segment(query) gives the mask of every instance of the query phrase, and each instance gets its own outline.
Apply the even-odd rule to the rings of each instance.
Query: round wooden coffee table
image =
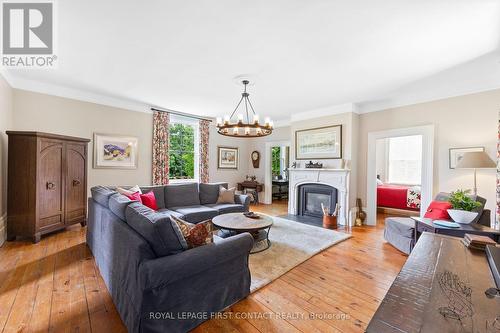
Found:
[[[254,248],[250,253],[252,254],[261,252],[267,249],[271,246],[271,243],[268,236],[272,225],[273,225],[273,219],[269,216],[258,214],[261,217],[257,219],[244,216],[243,213],[229,213],[216,216],[212,220],[213,224],[220,229],[229,231],[230,233],[237,234],[245,232],[249,232],[254,238],[255,243]],[[262,242],[266,242],[264,248],[257,247],[257,245]]]

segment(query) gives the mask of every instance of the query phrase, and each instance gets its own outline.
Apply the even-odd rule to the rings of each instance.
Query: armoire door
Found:
[[[61,227],[64,223],[64,182],[63,173],[64,145],[61,141],[57,141],[48,139],[40,139],[39,144],[39,161],[38,196],[39,203],[38,208],[39,223],[38,230],[55,229]]]
[[[70,143],[66,143],[66,199],[65,214],[66,224],[71,224],[85,221],[86,213],[86,145]]]

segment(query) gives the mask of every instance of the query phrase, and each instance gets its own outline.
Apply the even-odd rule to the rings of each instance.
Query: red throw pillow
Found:
[[[124,195],[130,199],[131,200],[137,201],[141,203],[142,203],[141,196],[140,192],[134,192],[136,193],[128,194],[124,193],[123,195]]]
[[[447,211],[447,209],[451,209],[452,205],[448,202],[444,201],[432,201],[427,210],[424,216],[425,218],[429,218],[435,220],[449,220],[451,219]]]
[[[158,206],[157,205],[155,196],[153,191],[151,191],[144,194],[140,194],[140,197],[142,204],[154,210],[158,210]]]

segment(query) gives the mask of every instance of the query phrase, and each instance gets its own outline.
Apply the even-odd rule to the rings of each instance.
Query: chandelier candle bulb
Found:
[[[259,115],[255,114],[253,118],[254,123],[257,124],[259,123]]]
[[[229,124],[230,118],[228,115],[225,115],[224,118],[224,125],[225,125]]]
[[[269,116],[268,118],[267,116],[265,119],[265,126],[269,126],[270,120]]]
[[[238,122],[241,123],[243,122],[243,114],[238,114]]]
[[[221,117],[217,117],[216,120],[216,124],[218,125],[222,125],[222,118]]]
[[[238,135],[239,133],[239,129],[240,128],[236,127],[234,128],[233,129],[233,134]]]
[[[245,127],[245,135],[249,135],[250,133],[250,128],[249,127]]]

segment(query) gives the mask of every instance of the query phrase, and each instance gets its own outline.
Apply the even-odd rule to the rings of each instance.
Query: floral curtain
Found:
[[[199,135],[200,139],[199,152],[199,167],[200,183],[209,183],[209,127],[210,121],[201,119],[199,122]]]
[[[500,230],[500,111],[499,113],[498,128],[497,149],[497,173],[496,194],[496,199],[497,203],[496,212],[496,218],[494,226],[495,229]]]
[[[163,112],[155,111],[153,115],[153,156],[152,165],[153,185],[166,185],[169,181],[169,132],[170,114],[167,112]]]

